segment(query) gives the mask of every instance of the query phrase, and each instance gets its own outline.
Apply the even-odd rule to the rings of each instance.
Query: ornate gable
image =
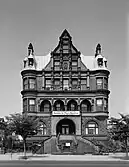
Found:
[[[72,42],[72,38],[67,30],[65,29],[61,35],[59,39],[59,43],[57,47],[56,47],[52,53],[55,55],[58,54],[77,54],[80,52],[73,46]]]

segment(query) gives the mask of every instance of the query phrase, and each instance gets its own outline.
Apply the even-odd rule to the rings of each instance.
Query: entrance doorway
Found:
[[[63,135],[75,134],[75,125],[73,121],[69,119],[64,119],[60,120],[57,124],[56,129],[56,133],[58,136],[59,133]]]

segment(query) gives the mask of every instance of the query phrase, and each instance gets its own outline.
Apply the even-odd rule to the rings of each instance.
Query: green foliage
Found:
[[[22,114],[18,113],[19,114],[11,114],[10,116],[6,117],[7,121],[7,130],[8,128],[11,132],[12,134],[13,132],[17,135],[21,135],[23,139],[26,139],[27,137],[35,135],[37,132],[38,123],[38,119],[35,117],[31,117],[26,114]]]
[[[7,127],[6,125],[7,129],[12,133],[10,134],[15,133],[15,135],[21,135],[23,139],[24,149],[24,157],[26,157],[26,138],[34,135],[37,134],[38,124],[38,119],[35,117],[28,116],[27,114],[23,114],[17,113],[19,114],[11,114],[10,116],[6,117],[7,121]]]
[[[125,141],[128,136],[129,138],[129,115],[125,115],[125,116],[122,114],[120,114],[121,118],[119,119],[115,118],[111,118],[110,120],[111,128],[109,128],[109,133],[112,139],[121,141],[121,143],[124,139]]]
[[[128,147],[127,143],[129,135],[129,115],[126,115],[120,114],[120,118],[113,118],[113,116],[110,120],[110,126],[108,130],[109,138],[112,140],[116,141],[120,141],[123,148],[124,147],[126,149],[126,153],[128,153]]]

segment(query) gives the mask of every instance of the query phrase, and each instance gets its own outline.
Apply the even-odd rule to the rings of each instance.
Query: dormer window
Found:
[[[103,58],[98,58],[97,62],[98,60],[98,66],[103,66]]]

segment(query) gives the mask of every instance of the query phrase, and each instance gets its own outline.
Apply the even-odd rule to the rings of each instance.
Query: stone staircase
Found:
[[[57,145],[59,149],[59,152],[63,154],[72,154],[76,152],[77,146],[77,141],[75,137],[75,135],[59,135],[57,138]],[[67,146],[68,143],[69,146]]]
[[[87,139],[82,138],[84,137],[78,136],[76,138],[78,142],[77,152],[80,153],[85,153],[83,154],[87,153],[91,153],[98,152],[98,146],[97,146],[91,141]]]

